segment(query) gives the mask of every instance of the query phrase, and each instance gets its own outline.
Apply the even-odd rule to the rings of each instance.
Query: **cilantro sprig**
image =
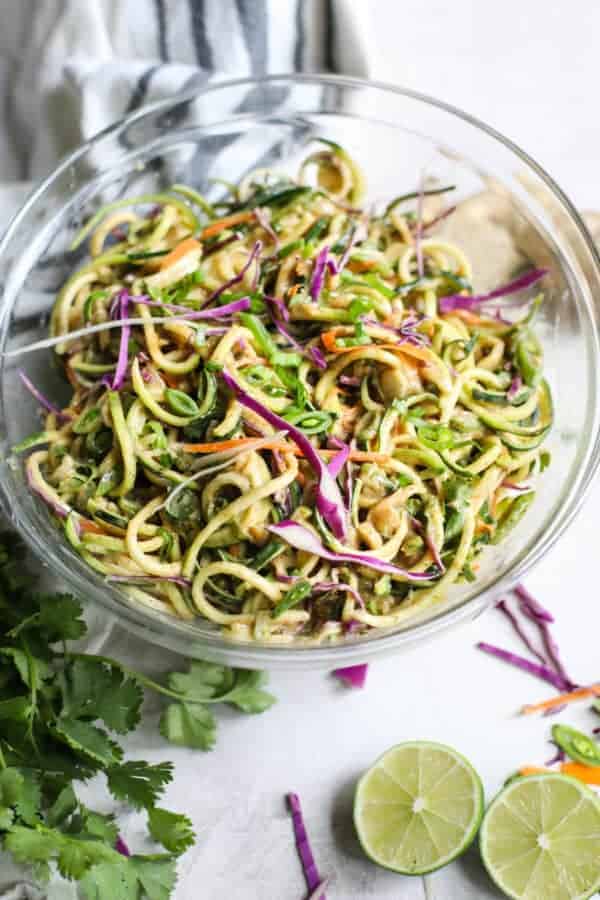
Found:
[[[38,879],[45,880],[56,870],[66,879],[78,881],[85,900],[169,900],[176,881],[176,859],[196,841],[190,818],[158,805],[173,776],[173,764],[126,759],[117,738],[138,727],[145,688],[162,695],[169,701],[161,717],[160,731],[167,740],[179,745],[210,751],[215,744],[217,723],[211,706],[223,702],[248,713],[261,713],[275,701],[264,689],[264,675],[193,660],[187,672],[171,673],[164,685],[112,658],[71,651],[69,642],[86,636],[81,604],[72,595],[36,593],[17,536],[0,533],[0,844],[20,863],[29,865]],[[89,809],[78,797],[78,785],[101,774],[112,798],[146,813],[149,836],[163,850],[149,855],[124,855],[115,816]]]

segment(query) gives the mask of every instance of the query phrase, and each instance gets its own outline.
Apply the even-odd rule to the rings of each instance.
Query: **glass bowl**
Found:
[[[553,457],[551,469],[542,476],[536,502],[507,542],[483,552],[478,581],[453,588],[445,602],[396,628],[320,645],[281,645],[233,642],[200,618],[190,625],[138,604],[97,575],[73,552],[43,506],[24,484],[22,465],[11,458],[10,447],[40,427],[35,400],[25,393],[16,372],[20,365],[50,396],[68,398],[68,389],[46,351],[1,361],[1,487],[6,513],[34,551],[75,592],[150,641],[183,654],[250,667],[332,668],[366,661],[424,639],[480,613],[503,590],[511,586],[542,558],[574,517],[599,461],[598,299],[600,295],[600,260],[576,210],[543,170],[512,143],[483,124],[439,101],[394,87],[333,76],[274,76],[220,83],[179,95],[118,122],[72,153],[30,197],[8,229],[0,245],[0,276],[3,294],[0,315],[0,351],[17,348],[46,335],[49,311],[58,287],[82,260],[82,251],[67,250],[74,234],[99,205],[121,197],[156,191],[176,182],[189,183],[213,198],[224,190],[214,179],[236,180],[249,170],[267,165],[295,171],[310,139],[320,135],[344,145],[367,173],[370,200],[376,201],[413,190],[422,176],[456,186],[457,212],[447,220],[446,229],[465,246],[474,264],[477,290],[499,284],[520,264],[546,265],[549,270],[538,330],[545,346],[547,373],[555,395],[556,419],[549,444]]]

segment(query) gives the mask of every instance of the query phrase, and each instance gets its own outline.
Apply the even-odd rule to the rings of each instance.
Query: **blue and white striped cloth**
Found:
[[[36,179],[46,174],[62,155],[106,125],[148,102],[168,97],[182,88],[200,85],[208,79],[300,71],[328,71],[366,76],[369,70],[368,5],[360,0],[18,0],[3,11],[0,33],[0,82],[5,120],[0,139],[0,181]]]

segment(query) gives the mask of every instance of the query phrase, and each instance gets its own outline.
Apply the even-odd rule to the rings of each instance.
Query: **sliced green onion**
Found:
[[[187,417],[197,417],[199,414],[199,407],[193,399],[183,392],[176,389],[168,388],[165,391],[165,398],[170,408],[175,414]]]

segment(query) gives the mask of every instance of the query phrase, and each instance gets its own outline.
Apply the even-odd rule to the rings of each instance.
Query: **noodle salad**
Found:
[[[19,355],[52,347],[73,390],[68,407],[58,408],[20,371],[23,382],[45,409],[44,431],[21,442],[28,485],[50,508],[72,546],[88,564],[139,602],[186,620],[204,616],[234,640],[275,642],[324,641],[396,625],[443,598],[453,582],[475,580],[480,551],[503,540],[534,499],[534,480],[550,461],[542,443],[552,424],[551,395],[542,374],[542,350],[531,326],[542,298],[527,291],[547,273],[534,268],[484,296],[473,294],[471,266],[460,248],[436,236],[452,187],[421,188],[367,213],[361,171],[342,147],[322,140],[319,149],[303,161],[297,180],[272,170],[256,170],[230,189],[227,199],[213,206],[187,185],[110,204],[90,219],[72,246],[89,245],[89,261],[64,284],[52,309],[51,337],[7,354]]]

